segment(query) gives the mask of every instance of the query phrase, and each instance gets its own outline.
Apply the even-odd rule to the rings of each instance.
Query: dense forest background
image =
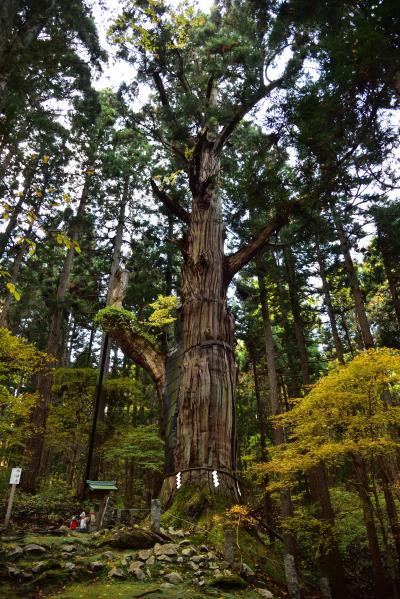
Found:
[[[188,280],[188,215],[199,194],[209,193],[196,180],[207,144],[217,149],[211,179],[223,208],[218,216],[229,266],[227,296],[230,318],[235,318],[237,476],[245,517],[270,534],[269,542],[295,555],[298,568],[312,578],[318,570],[329,578],[334,598],[344,597],[344,583],[365,596],[399,596],[400,546],[399,410],[400,370],[400,237],[399,164],[400,14],[396,1],[220,0],[202,10],[187,3],[168,5],[161,0],[116,3],[114,15],[105,2],[3,0],[0,9],[0,277],[0,488],[5,509],[10,467],[21,466],[24,473],[16,502],[15,518],[55,522],[73,510],[83,486],[99,367],[105,370],[91,473],[93,479],[118,480],[117,508],[146,507],[161,490],[165,464],[160,397],[147,368],[122,349],[118,335],[106,335],[107,307],[116,303],[115,290],[128,271],[123,303],[137,330],[162,352],[173,350]],[[108,74],[112,86],[102,86]]]

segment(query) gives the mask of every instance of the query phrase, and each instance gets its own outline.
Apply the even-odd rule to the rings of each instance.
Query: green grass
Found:
[[[199,588],[187,583],[174,586],[168,589],[161,589],[158,583],[154,582],[141,583],[137,582],[127,581],[125,582],[92,582],[88,584],[75,584],[64,588],[58,592],[46,596],[50,599],[111,599],[133,599],[138,598],[161,599],[165,598],[188,599],[201,599],[205,597],[212,598],[216,597],[220,598],[229,599],[239,598],[254,599],[259,598],[258,593],[249,589],[241,591],[229,592],[218,590]]]

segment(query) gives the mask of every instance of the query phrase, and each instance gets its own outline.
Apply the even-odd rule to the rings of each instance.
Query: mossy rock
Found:
[[[238,575],[234,574],[224,574],[216,577],[211,583],[211,585],[222,589],[233,589],[235,588],[244,589],[248,586],[246,582],[243,578]]]
[[[128,531],[121,531],[105,538],[99,545],[99,547],[108,546],[117,549],[148,549],[153,547],[157,542],[162,544],[166,542],[166,538],[162,536],[143,529],[135,528]]]

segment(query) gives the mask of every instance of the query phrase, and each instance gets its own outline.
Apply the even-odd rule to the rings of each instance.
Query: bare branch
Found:
[[[163,204],[167,209],[170,212],[176,216],[185,223],[189,225],[190,223],[190,216],[186,209],[181,206],[178,201],[172,198],[163,190],[158,187],[154,179],[151,179],[150,182],[152,190],[155,195]]]

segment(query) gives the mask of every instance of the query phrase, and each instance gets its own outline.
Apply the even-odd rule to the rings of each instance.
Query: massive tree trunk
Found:
[[[236,381],[236,368],[234,356],[233,318],[227,306],[224,270],[224,236],[221,205],[216,189],[215,180],[219,171],[219,160],[208,143],[204,143],[199,158],[198,182],[193,197],[191,224],[184,250],[184,263],[182,271],[181,308],[180,316],[182,323],[182,360],[177,398],[176,437],[172,465],[174,472],[181,472],[182,485],[191,484],[206,486],[213,491],[221,491],[237,501],[235,426],[234,404]],[[176,491],[176,476],[168,472],[164,482],[163,494],[169,497]],[[218,473],[218,486],[214,484],[212,473],[215,469]]]
[[[193,485],[207,488],[210,494],[222,494],[229,500],[238,502],[239,491],[236,474],[235,406],[236,372],[234,353],[234,319],[227,306],[227,288],[235,274],[263,249],[272,235],[286,223],[289,217],[305,200],[292,201],[281,207],[271,220],[247,243],[229,256],[224,256],[224,231],[221,202],[217,192],[217,186],[220,169],[219,155],[232,134],[245,115],[262,99],[280,84],[279,79],[266,86],[261,82],[259,88],[238,106],[219,129],[211,118],[201,130],[188,158],[177,145],[171,144],[180,160],[185,163],[192,200],[190,213],[177,201],[151,181],[154,194],[167,210],[187,226],[182,239],[178,241],[183,257],[181,288],[181,305],[177,326],[179,332],[176,349],[166,356],[160,353],[131,327],[127,330],[117,322],[119,318],[125,320],[123,314],[111,314],[102,322],[123,350],[151,374],[163,404],[164,424],[166,439],[166,474],[161,494],[166,504],[173,499],[180,487]],[[171,110],[161,73],[155,72],[153,76],[163,109]],[[211,77],[208,83],[207,94],[208,106],[217,108],[217,92],[215,78]]]

